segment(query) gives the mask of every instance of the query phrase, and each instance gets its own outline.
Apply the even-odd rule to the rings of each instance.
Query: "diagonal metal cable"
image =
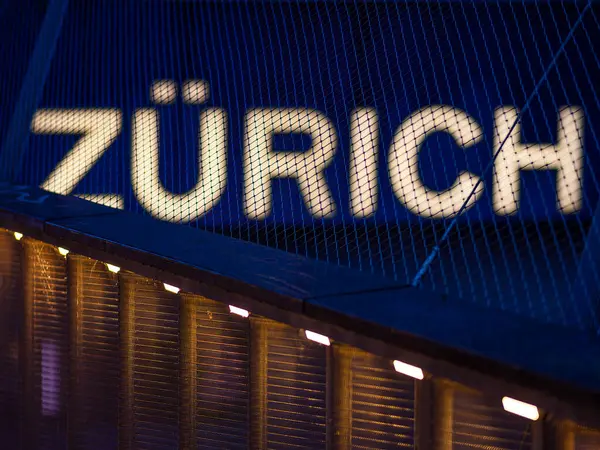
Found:
[[[411,284],[415,287],[419,285],[421,279],[435,260],[457,223],[458,217],[462,214],[488,173],[493,167],[505,144],[511,136],[513,131],[529,108],[532,101],[537,95],[539,90],[546,81],[549,74],[556,65],[557,61],[572,38],[575,32],[581,24],[586,13],[591,8],[592,0],[590,0],[582,10],[578,18],[561,44],[528,98],[522,108],[518,113],[516,118],[491,160],[485,168],[482,175],[478,180],[458,211],[451,221],[438,243],[432,249],[414,277]]]

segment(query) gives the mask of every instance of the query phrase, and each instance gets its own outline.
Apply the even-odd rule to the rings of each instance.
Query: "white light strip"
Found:
[[[178,287],[173,286],[166,283],[163,283],[165,290],[166,290],[175,294],[178,294],[180,290]]]
[[[393,364],[396,371],[398,372],[416,379],[423,380],[424,376],[422,369],[397,360],[394,360]]]
[[[508,397],[503,397],[502,402],[503,406],[506,411],[529,419],[535,421],[539,419],[539,412],[537,407],[533,405],[519,401],[515,399]]]
[[[230,313],[238,315],[246,318],[250,315],[249,311],[245,310],[241,308],[236,307],[232,305],[229,305],[229,307]]]
[[[18,232],[14,232],[14,236],[17,241],[21,240],[23,236],[23,234]]]
[[[113,273],[118,273],[120,271],[120,267],[113,265],[107,263],[106,265],[109,271]]]
[[[327,337],[323,335],[307,330],[305,330],[305,334],[307,338],[308,339],[319,343],[328,346],[330,345],[330,339]]]
[[[58,252],[59,250],[60,255],[65,256],[69,253],[69,250],[66,249],[61,247],[58,247]]]

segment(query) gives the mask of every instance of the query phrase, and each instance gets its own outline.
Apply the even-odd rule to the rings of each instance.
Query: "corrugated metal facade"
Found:
[[[179,327],[179,301],[176,295],[165,291],[160,283],[130,274],[124,274],[122,278],[124,295],[120,301],[129,303],[129,315],[125,320],[130,323],[132,331],[129,336],[127,360],[132,377],[130,381],[131,422],[128,426],[133,448],[164,450],[178,448],[179,436],[179,368],[180,350]]]
[[[119,322],[119,285],[117,275],[110,273],[104,264],[84,257],[74,255],[69,257],[69,295],[70,299],[72,356],[71,362],[72,374],[71,410],[75,412],[72,416],[70,425],[71,433],[70,448],[84,450],[96,444],[104,448],[116,448],[118,440],[118,416],[120,367]]]
[[[249,341],[249,323],[247,319],[230,314],[227,305],[200,297],[192,297],[195,309],[196,337],[195,341],[196,401],[194,413],[195,417],[196,448],[201,449],[227,448],[232,449],[245,449],[248,441],[249,387],[249,359],[248,355]]]
[[[267,377],[267,423],[268,449],[300,448],[307,449],[321,449],[325,447],[326,439],[327,373],[326,375],[327,348],[302,337],[299,330],[273,322],[269,326],[268,334]]]
[[[38,448],[50,450],[67,448],[67,401],[69,397],[69,321],[67,295],[67,265],[65,257],[60,254],[55,247],[40,242],[28,240],[24,244],[25,266],[24,301],[26,310],[31,312],[30,339],[27,346],[31,360],[26,377],[30,377],[28,383],[31,394],[30,403],[26,407],[27,413],[26,427],[31,429],[25,435],[37,442]]]
[[[386,359],[378,357],[359,350],[354,350],[352,366],[352,448],[359,449],[388,449],[401,447],[414,448],[414,439],[415,380],[398,373],[393,369],[392,362]]]
[[[8,232],[0,233],[0,271],[3,308],[16,308],[23,318],[18,359],[15,342],[1,346],[2,378],[0,409],[14,410],[18,392],[9,388],[23,385],[23,445],[6,447],[39,450],[71,448],[79,450],[200,448],[207,449],[271,449],[288,448],[319,449],[375,449],[408,448],[431,449],[539,450],[539,443],[529,421],[503,411],[500,399],[490,399],[476,392],[442,381],[438,384],[450,387],[436,400],[418,393],[438,385],[429,378],[418,381],[396,372],[391,361],[335,341],[330,347],[308,340],[303,331],[253,314],[249,319],[231,314],[227,304],[193,295],[168,293],[162,284],[124,271],[117,274],[109,272],[104,263],[70,253],[63,257],[55,247],[29,239],[18,242]],[[599,448],[599,434],[574,430],[561,450],[589,450]],[[19,429],[16,425],[6,443],[15,442]],[[8,333],[17,340],[17,331]],[[437,433],[436,427],[449,428]]]
[[[460,389],[455,389],[453,399],[453,450],[477,449],[486,450],[528,450],[532,448],[531,421],[506,412],[502,409],[501,400],[491,401],[477,392]]]
[[[600,431],[581,431],[576,434],[575,441],[575,450],[596,450],[600,449]]]

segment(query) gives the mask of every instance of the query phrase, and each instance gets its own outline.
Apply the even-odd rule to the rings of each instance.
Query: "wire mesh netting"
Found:
[[[28,1],[39,9],[25,12],[18,19],[36,29],[44,29],[39,11],[62,11],[52,52],[30,51],[35,38],[23,37],[12,54],[17,67],[41,67],[49,60],[39,101],[19,92],[30,92],[29,78],[1,72],[3,103],[2,135],[14,136],[21,122],[5,120],[23,104],[31,104],[29,134],[16,149],[4,139],[3,155],[11,154],[9,174],[14,180],[128,210],[386,276],[448,294],[455,301],[470,301],[552,323],[594,331],[599,329],[597,181],[600,62],[593,45],[598,44],[600,6],[591,2],[475,1],[404,2],[266,1],[148,1],[130,2],[66,0]],[[20,11],[7,3],[0,17],[4,23]]]

